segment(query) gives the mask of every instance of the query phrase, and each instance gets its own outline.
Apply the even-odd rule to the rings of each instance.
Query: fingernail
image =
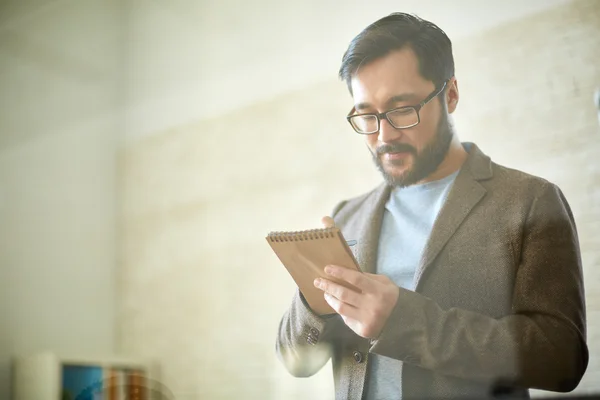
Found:
[[[333,268],[329,266],[326,266],[324,270],[324,272],[328,274],[332,274],[333,270]]]
[[[322,281],[318,278],[314,280],[314,286],[316,287],[320,287],[321,282]]]

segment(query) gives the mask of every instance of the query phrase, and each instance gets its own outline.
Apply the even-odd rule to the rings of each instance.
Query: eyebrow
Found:
[[[405,93],[391,97],[386,101],[385,106],[387,107],[397,103],[414,99],[417,99],[417,94],[413,93]],[[371,107],[370,103],[366,102],[362,102],[355,105],[355,110],[363,110]]]

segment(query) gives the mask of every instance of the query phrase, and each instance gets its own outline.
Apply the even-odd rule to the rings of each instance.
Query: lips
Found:
[[[409,152],[388,152],[383,155],[384,159],[389,160],[403,160],[412,154]]]

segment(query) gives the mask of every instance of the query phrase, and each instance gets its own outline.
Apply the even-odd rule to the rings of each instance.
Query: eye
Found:
[[[354,129],[361,133],[369,133],[377,131],[378,127],[378,121],[376,116],[370,115],[359,115],[351,118],[350,121],[353,125]]]
[[[414,109],[409,107],[410,108],[401,108],[394,110],[389,113],[389,115],[398,116],[403,116],[410,115],[414,113]]]
[[[388,113],[387,116],[388,119],[394,127],[399,128],[411,127],[419,123],[418,115],[415,109],[411,107],[407,107],[394,110]]]

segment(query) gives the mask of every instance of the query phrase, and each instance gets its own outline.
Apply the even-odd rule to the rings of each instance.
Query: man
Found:
[[[323,278],[315,281],[336,314],[316,315],[298,291],[280,325],[277,346],[278,356],[294,376],[314,375],[331,357],[337,399],[462,398],[477,398],[505,394],[528,398],[528,387],[562,392],[574,390],[587,367],[588,355],[585,339],[585,311],[580,252],[572,213],[560,189],[543,179],[497,165],[474,144],[460,142],[448,117],[457,107],[459,96],[450,40],[436,25],[411,15],[396,12],[367,27],[351,43],[344,56],[340,72],[355,102],[348,119],[353,129],[364,137],[368,148],[386,182],[366,195],[340,203],[331,215],[347,239],[356,239],[355,254],[363,273],[329,265],[325,271],[361,290],[354,291]]]

